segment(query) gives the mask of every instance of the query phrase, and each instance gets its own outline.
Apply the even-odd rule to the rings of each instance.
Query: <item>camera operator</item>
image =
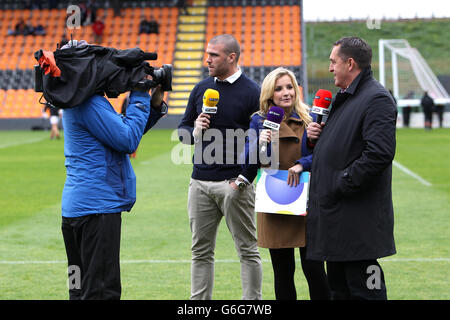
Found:
[[[75,107],[66,109],[64,113],[63,122],[65,133],[64,151],[67,176],[62,196],[62,230],[68,261],[69,270],[79,270],[79,281],[71,281],[74,275],[69,272],[69,299],[120,299],[121,293],[120,268],[119,257],[120,253],[121,211],[130,211],[136,201],[136,178],[128,155],[136,150],[142,137],[162,116],[166,107],[163,101],[164,92],[159,85],[153,89],[150,98],[149,88],[136,87],[131,90],[126,115],[117,114],[106,98],[100,95],[94,95]],[[151,75],[146,77],[151,81]]]

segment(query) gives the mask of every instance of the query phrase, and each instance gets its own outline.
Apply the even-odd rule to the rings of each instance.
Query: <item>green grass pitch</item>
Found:
[[[0,131],[0,299],[67,299],[66,258],[60,227],[60,201],[65,178],[63,140],[49,140],[49,132]],[[192,168],[191,164],[174,164],[171,157],[172,151],[179,142],[171,140],[172,130],[154,130],[145,135],[132,162],[137,176],[137,201],[131,212],[122,214],[121,262],[122,299],[182,300],[190,297],[190,233],[186,205],[188,184]],[[393,193],[395,216],[396,255],[380,260],[385,275],[389,299],[450,299],[449,215],[450,211],[450,129],[437,129],[429,132],[419,129],[399,129],[397,133],[397,151],[395,161],[432,185],[427,185],[398,166],[393,166]],[[217,239],[214,299],[241,299],[240,268],[233,243],[223,221]],[[260,248],[263,261],[263,299],[274,299],[273,274],[268,251]],[[297,250],[296,282],[298,299],[309,300],[306,282],[301,269]]]

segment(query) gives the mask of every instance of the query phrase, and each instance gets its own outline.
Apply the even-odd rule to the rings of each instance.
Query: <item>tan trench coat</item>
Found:
[[[292,248],[305,246],[305,217],[301,216],[295,216],[257,212],[257,223],[258,245],[264,248]],[[292,117],[281,123],[279,134],[279,159],[280,165],[279,169],[286,170],[293,166],[296,160],[301,159],[301,147],[302,139],[305,129],[301,120]]]

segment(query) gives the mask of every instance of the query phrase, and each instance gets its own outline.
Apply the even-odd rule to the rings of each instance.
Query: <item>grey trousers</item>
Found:
[[[262,266],[257,244],[254,204],[254,185],[249,185],[243,190],[234,190],[229,184],[229,180],[221,181],[204,181],[191,179],[188,194],[188,210],[192,235],[191,294],[191,300],[211,300],[214,281],[214,254],[217,231],[220,222],[223,216],[234,241],[236,250],[240,260],[241,266],[242,300],[261,300]]]

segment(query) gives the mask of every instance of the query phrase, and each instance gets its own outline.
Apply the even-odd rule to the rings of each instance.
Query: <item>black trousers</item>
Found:
[[[402,108],[403,122],[405,127],[409,127],[410,121],[411,107],[407,106]]]
[[[269,249],[274,273],[274,281],[276,300],[296,300],[297,298],[294,280],[295,266],[295,259],[294,248],[284,248],[280,249]],[[310,297],[311,300],[329,300],[331,296],[330,289],[328,284],[323,261],[306,260],[306,248],[302,247],[300,249],[300,254],[302,269],[308,284]]]
[[[361,261],[353,261],[333,262],[327,261],[327,273],[333,300],[386,300],[387,298],[384,274],[377,260],[365,260]]]
[[[98,299],[104,300],[115,299],[120,299],[121,293],[120,268],[119,258],[120,252],[121,213],[114,213],[112,214],[96,214],[73,218],[62,217],[62,232],[64,240],[68,262],[69,292],[69,297],[71,300]]]

